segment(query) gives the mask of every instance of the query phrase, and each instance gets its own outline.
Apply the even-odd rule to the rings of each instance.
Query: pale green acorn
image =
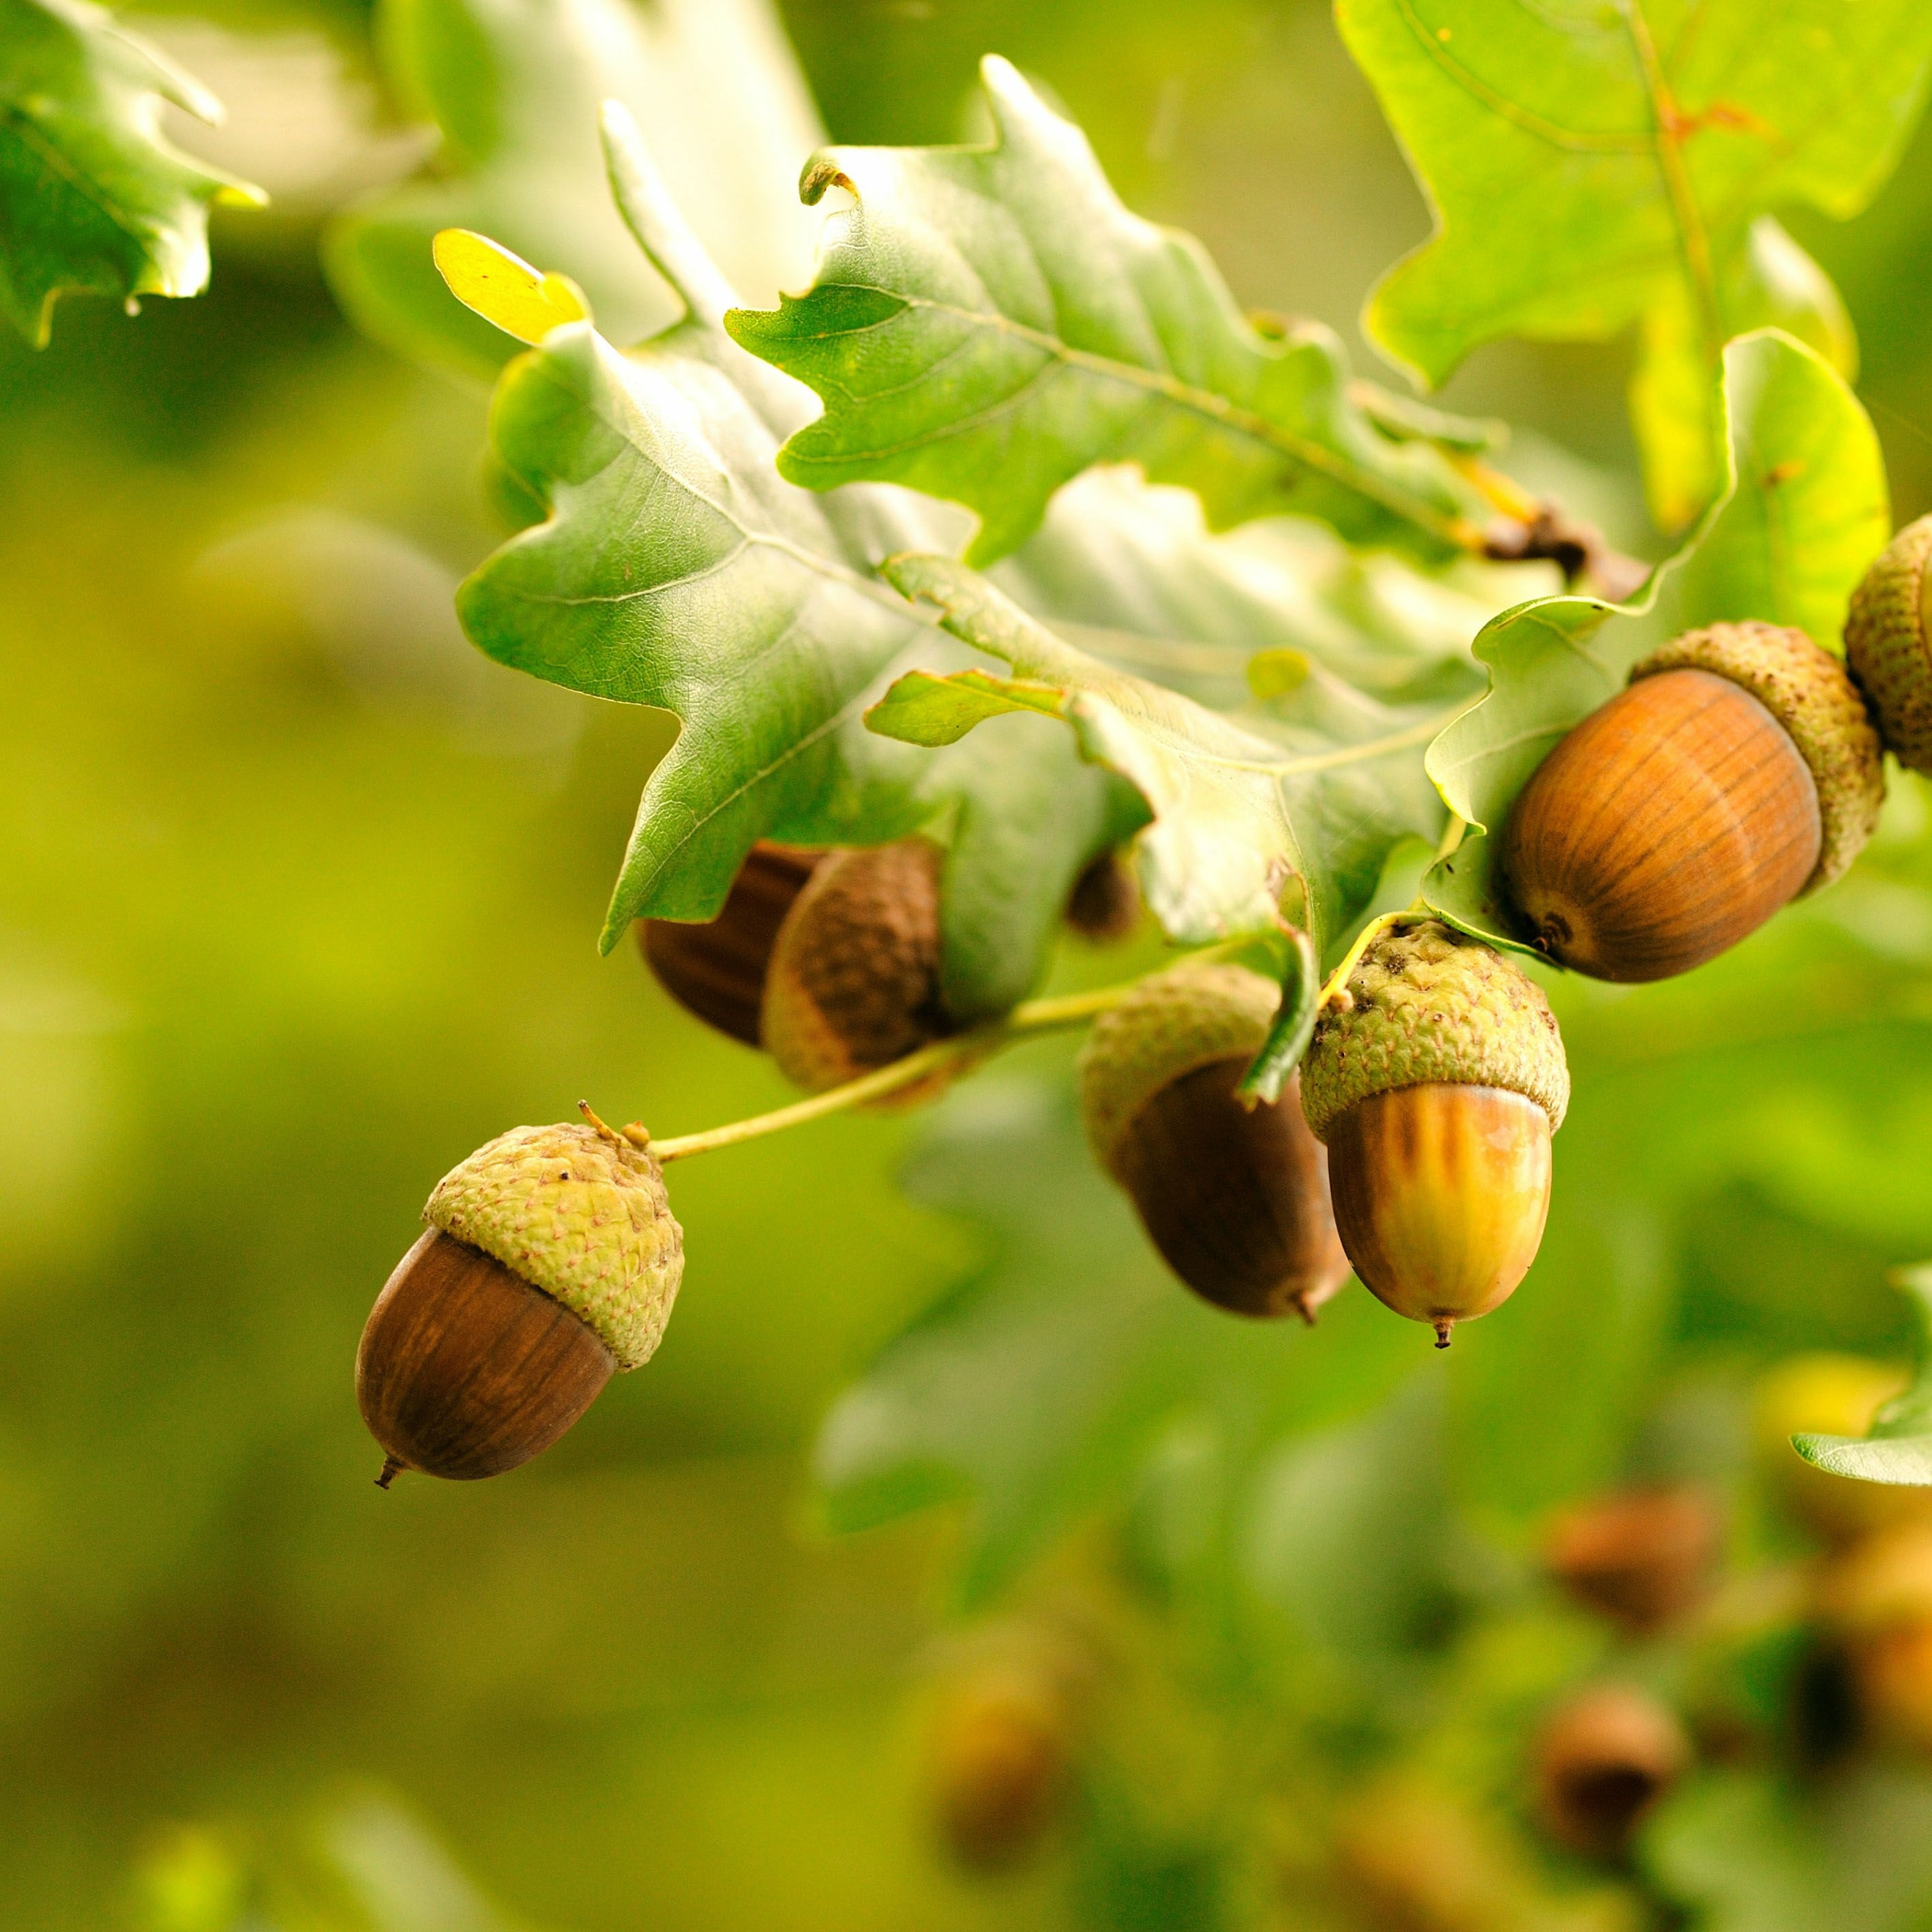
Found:
[[[517,1128],[480,1148],[440,1182],[424,1210],[430,1227],[394,1271],[370,1313],[357,1356],[356,1379],[362,1414],[387,1456],[381,1484],[404,1468],[460,1480],[499,1474],[538,1454],[573,1425],[614,1373],[640,1366],[657,1348],[677,1292],[683,1268],[682,1232],[670,1211],[661,1169],[640,1129],[611,1130],[586,1112],[587,1121]]]

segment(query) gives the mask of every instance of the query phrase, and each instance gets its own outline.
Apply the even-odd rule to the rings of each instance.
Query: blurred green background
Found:
[[[409,1480],[380,1496],[350,1381],[359,1325],[438,1174],[503,1126],[594,1105],[674,1133],[777,1102],[777,1077],[672,1010],[628,950],[600,962],[594,937],[641,780],[664,738],[658,721],[519,680],[468,650],[448,609],[454,581],[497,539],[478,482],[485,394],[409,368],[347,327],[317,269],[317,237],[334,208],[415,165],[424,145],[378,85],[372,21],[346,0],[224,0],[137,20],[226,99],[230,129],[191,141],[275,192],[274,210],[218,216],[212,292],[130,316],[98,301],[63,302],[50,350],[0,351],[0,1919],[9,1929],[228,1926],[241,1870],[279,1861],[400,1932],[492,1926],[817,1932],[1059,1924],[1047,1881],[952,1877],[928,1844],[910,1697],[945,1622],[948,1519],[836,1543],[812,1526],[806,1458],[835,1394],[980,1252],[970,1228],[898,1195],[892,1178],[914,1122],[848,1118],[680,1168],[674,1192],[692,1260],[663,1352],[537,1465],[476,1489]],[[1547,1385],[1595,1344],[1588,1297],[1634,1298],[1660,1350],[1618,1400],[1685,1431],[1730,1430],[1751,1365],[1804,1346],[1898,1351],[1904,1327],[1882,1271],[1932,1247],[1932,851],[1922,790],[1908,780],[1858,876],[1689,982],[1634,995],[1573,986],[1558,994],[1580,1097],[1559,1148],[1556,1276],[1574,1292],[1516,1331]],[[1316,0],[788,0],[783,22],[836,139],[930,142],[970,131],[976,57],[1003,51],[1066,102],[1132,206],[1198,232],[1249,304],[1318,316],[1348,331],[1374,274],[1427,232],[1423,202]],[[1792,219],[1847,296],[1902,521],[1932,506],[1932,136],[1923,130],[1874,210],[1851,226]],[[1642,544],[1622,394],[1625,347],[1486,350],[1448,393],[1522,425],[1517,460]],[[1486,1411],[1498,1496],[1564,1438],[1555,1397]],[[262,1924],[336,1923],[292,1892]]]

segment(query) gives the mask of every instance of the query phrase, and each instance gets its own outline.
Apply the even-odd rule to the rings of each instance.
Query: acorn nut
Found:
[[[498,1474],[530,1460],[572,1426],[614,1372],[641,1366],[658,1346],[684,1266],[682,1231],[670,1210],[661,1169],[638,1128],[621,1133],[594,1121],[517,1128],[482,1147],[442,1178],[424,1210],[430,1227],[393,1271],[368,1317],[357,1355],[356,1385],[363,1418],[386,1455],[381,1486],[402,1468],[463,1480]]]
[[[1872,566],[1852,594],[1844,636],[1848,664],[1875,712],[1884,744],[1908,769],[1932,774],[1932,610],[1928,609],[1926,561],[1932,552],[1932,515],[1906,526]]]
[[[1562,1704],[1544,1724],[1536,1744],[1535,1774],[1538,1808],[1545,1827],[1559,1843],[1587,1856],[1610,1858],[1624,1852],[1647,1813],[1690,1766],[1690,1742],[1676,1715],[1652,1696],[1630,1686],[1604,1684],[1582,1691]]]
[[[1306,1128],[1293,1080],[1278,1102],[1246,1106],[1234,1090],[1265,1040],[1280,998],[1278,987],[1260,975],[1231,964],[1182,965],[1146,980],[1096,1023],[1079,1063],[1082,1109],[1088,1136],[1098,1161],[1128,1192],[1154,1244],[1180,1278],[1203,1298],[1232,1312],[1259,1317],[1298,1313],[1306,1320],[1343,1284],[1348,1271],[1329,1202],[1327,1153]]]
[[[1846,870],[1874,827],[1884,795],[1882,747],[1862,698],[1842,664],[1798,631],[1758,622],[1721,623],[1682,635],[1636,666],[1627,688],[1582,721],[1559,742],[1522,788],[1504,830],[1500,862],[1510,897],[1541,946],[1560,964],[1592,976],[1618,982],[1652,981],[1692,969],[1741,940],[1791,899],[1831,882]]]
[[[754,1048],[760,1045],[760,1011],[770,962],[782,922],[825,855],[761,840],[748,854],[716,917],[704,923],[652,918],[636,922],[637,938],[643,956],[658,980],[680,1005],[710,1026]]]
[[[780,926],[764,989],[761,1024],[763,1041],[788,1078],[812,1091],[820,1091],[885,1066],[954,1030],[940,1000],[940,880],[943,854],[930,841],[915,837],[881,847],[836,852],[816,868]],[[922,1083],[917,1097],[929,1096],[932,1083]]]
[[[1572,1505],[1555,1520],[1544,1544],[1546,1567],[1574,1599],[1634,1635],[1645,1635],[1664,1627],[1695,1605],[1708,1586],[1718,1557],[1723,1524],[1712,1498],[1700,1488],[1682,1486],[1629,1489]]]
[[[1357,1275],[1391,1310],[1435,1327],[1438,1346],[1448,1346],[1453,1324],[1491,1312],[1512,1293],[1534,1260],[1546,1216],[1552,1182],[1550,1138],[1568,1107],[1569,1077],[1557,1024],[1540,988],[1499,954],[1431,920],[1384,929],[1361,953],[1339,999],[1323,1007],[1301,1072],[1302,1102],[1310,1129],[1328,1148],[1330,1186],[1340,1240]]]

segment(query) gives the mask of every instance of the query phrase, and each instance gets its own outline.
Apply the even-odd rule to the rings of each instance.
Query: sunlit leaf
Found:
[[[1498,6],[1489,0],[1338,0],[1337,20],[1431,199],[1437,232],[1384,279],[1369,306],[1369,328],[1386,349],[1432,382],[1442,382],[1474,347],[1504,335],[1596,340],[1641,323],[1641,355],[1631,395],[1654,512],[1667,528],[1687,524],[1724,487],[1724,430],[1710,389],[1726,340],[1761,326],[1782,326],[1852,374],[1850,329],[1832,284],[1768,214],[1800,202],[1843,219],[1859,212],[1890,172],[1921,106],[1932,47],[1932,14],[1917,0],[1798,0],[1772,8],[1739,0],[1691,8],[1662,0],[1545,8]]]
[[[434,238],[433,256],[438,271],[456,298],[502,331],[527,344],[539,344],[552,328],[591,318],[583,292],[566,276],[537,271],[507,249],[466,230],[443,230]]]
[[[38,346],[49,340],[54,302],[64,291],[87,291],[131,302],[141,296],[194,296],[208,283],[207,211],[218,200],[260,204],[260,191],[178,153],[159,133],[163,104],[171,103],[210,123],[221,118],[220,103],[160,52],[86,0],[0,0],[0,306],[17,330]]]
[[[969,506],[981,518],[969,560],[989,564],[1035,530],[1054,490],[1097,461],[1138,461],[1151,479],[1194,488],[1215,528],[1291,509],[1325,520],[1353,540],[1394,544],[1433,559],[1478,548],[1492,509],[1413,425],[1385,434],[1352,394],[1339,340],[1324,327],[1299,323],[1282,339],[1262,335],[1243,315],[1198,244],[1132,216],[1116,199],[1081,132],[1043,104],[1007,62],[988,58],[982,70],[996,137],[987,148],[828,149],[812,161],[802,190],[809,202],[837,188],[857,205],[831,218],[812,289],[772,311],[738,310],[728,320],[736,340],[816,388],[826,412],[788,442],[781,465],[790,479],[819,490],[859,479],[896,481]]]

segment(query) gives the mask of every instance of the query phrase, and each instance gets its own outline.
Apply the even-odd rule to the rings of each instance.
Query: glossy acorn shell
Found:
[[[1807,886],[1819,863],[1823,831],[1816,782],[1792,738],[1762,702],[1730,679],[1702,669],[1677,668],[1641,678],[1583,721],[1559,743],[1522,789],[1505,829],[1501,858],[1510,893],[1520,915],[1552,958],[1593,977],[1620,982],[1648,982],[1684,972],[1714,957],[1750,934]]]
[[[1432,1326],[1445,1347],[1454,1323],[1490,1313],[1513,1293],[1536,1258],[1552,1190],[1551,1119],[1541,1105],[1511,1090],[1486,1086],[1438,1082],[1384,1090],[1355,1102],[1327,1127],[1330,1186],[1339,1238],[1357,1276],[1394,1312]]]
[[[1574,1600],[1633,1635],[1646,1635],[1673,1622],[1703,1597],[1715,1568],[1722,1530],[1721,1519],[1711,1498],[1700,1489],[1684,1487],[1633,1489],[1582,1502],[1566,1510],[1553,1522],[1544,1540],[1544,1564]]]
[[[1300,1112],[1298,1082],[1292,1079],[1279,1102],[1246,1107],[1234,1094],[1253,1057],[1250,1052],[1214,1061],[1183,1074],[1157,1091],[1129,1122],[1112,1150],[1111,1168],[1131,1197],[1151,1240],[1180,1279],[1205,1300],[1232,1312],[1263,1318],[1298,1313],[1306,1321],[1342,1286],[1349,1271],[1329,1200],[1328,1153],[1314,1138]]]
[[[760,1010],[770,962],[783,919],[825,855],[761,841],[748,854],[717,918],[701,924],[649,918],[636,922],[640,949],[656,979],[681,1006],[717,1030],[754,1047],[760,1045]]]
[[[837,852],[818,868],[780,926],[766,983],[761,1015],[762,1040],[788,1077],[809,1090],[820,1091],[893,1063],[952,1030],[940,996],[940,883],[944,854],[931,842],[915,837],[883,847]]]
[[[513,1469],[550,1446],[578,1420],[616,1371],[615,1356],[587,1323],[495,1258],[433,1227],[411,1248],[388,1280],[366,1322],[356,1360],[357,1396],[364,1422],[389,1460],[380,1480],[385,1486],[399,1468],[455,1480],[482,1479]]]
[[[1682,1726],[1670,1710],[1635,1688],[1612,1684],[1583,1690],[1558,1708],[1540,1732],[1534,1754],[1538,1812],[1547,1832],[1562,1844],[1586,1856],[1610,1859],[1624,1852],[1647,1813],[1689,1767],[1692,1751]]]

